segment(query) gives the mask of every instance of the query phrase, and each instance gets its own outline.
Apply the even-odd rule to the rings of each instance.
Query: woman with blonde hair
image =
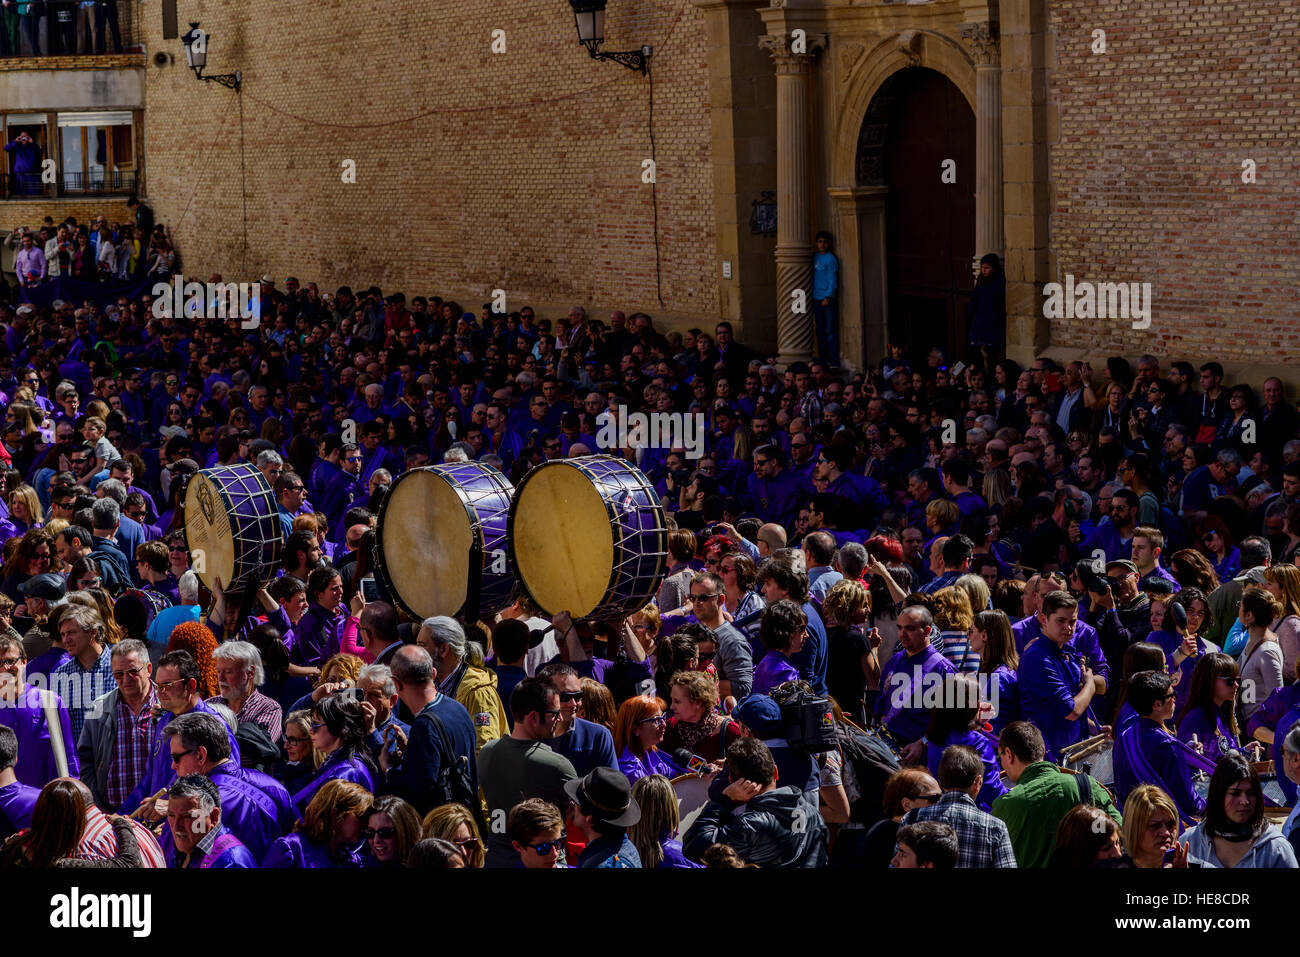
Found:
[[[261,864],[262,868],[288,868],[361,867],[363,863],[361,853],[363,842],[362,829],[373,802],[373,795],[360,785],[353,782],[335,779],[327,782],[317,791],[303,813],[293,832],[274,841]]]
[[[965,591],[971,607],[972,615],[991,608],[991,594],[987,583],[981,576],[974,574],[966,574],[958,578],[952,585]]]
[[[935,625],[940,631],[940,637],[936,647],[960,672],[978,672],[980,664],[980,655],[970,647],[969,633],[975,617],[966,591],[954,585],[937,590],[930,596],[934,604],[933,616]]]
[[[1179,824],[1179,812],[1172,798],[1158,786],[1145,784],[1133,789],[1125,803],[1123,811],[1122,837],[1125,850],[1137,868],[1187,867],[1188,844],[1178,844]]]
[[[44,520],[43,511],[35,489],[28,484],[21,484],[10,491],[7,500],[9,511],[8,523],[14,527],[13,535],[24,535],[29,529],[41,527]]]
[[[861,581],[841,579],[828,590],[822,605],[822,613],[827,629],[827,690],[849,719],[861,726],[866,722],[868,698],[874,699],[879,687],[881,668],[877,655],[881,638],[878,630],[864,628],[871,610],[871,596],[868,588]]]
[[[485,848],[472,814],[464,805],[452,802],[433,809],[422,820],[422,832],[425,839],[444,839],[459,848],[471,868],[481,868],[485,866]]]
[[[932,536],[947,535],[955,534],[960,518],[960,512],[958,506],[950,500],[936,498],[931,500],[925,507],[925,523]]]
[[[640,809],[640,819],[628,829],[627,835],[637,850],[643,868],[672,869],[699,868],[703,866],[685,858],[678,834],[680,819],[678,799],[669,779],[659,773],[638,779],[632,787],[632,798]]]
[[[990,506],[1000,506],[1013,496],[1009,473],[1002,469],[993,468],[989,470],[985,475],[982,486],[982,496]]]
[[[1283,654],[1283,674],[1285,683],[1290,684],[1295,681],[1296,666],[1300,656],[1300,569],[1293,565],[1275,565],[1264,570],[1264,587],[1281,603],[1282,607],[1279,620],[1272,625]]]

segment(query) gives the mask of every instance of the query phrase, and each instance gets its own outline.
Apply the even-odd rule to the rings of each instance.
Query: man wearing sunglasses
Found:
[[[722,603],[725,586],[720,576],[712,572],[699,572],[692,578],[688,602],[697,620],[714,634],[717,644],[717,652],[714,660],[718,673],[720,698],[734,697],[738,701],[749,695],[752,689],[754,663],[749,641],[734,625],[723,618]]]
[[[229,829],[258,861],[264,859],[272,843],[292,828],[295,817],[287,790],[275,779],[254,770],[242,768],[230,749],[229,727],[214,713],[195,711],[174,718],[163,730],[163,755],[168,759],[177,779],[183,779],[190,775],[201,775],[211,780],[219,792],[222,811],[220,823]],[[168,806],[168,826],[164,827],[159,842],[169,862],[180,848],[175,843],[171,828],[171,810]]]
[[[158,705],[163,710],[150,743],[147,771],[128,797],[122,802],[121,811],[139,820],[155,822],[163,817],[155,808],[155,801],[161,799],[177,773],[193,773],[193,768],[177,771],[171,763],[165,731],[170,722],[183,715],[196,711],[217,717],[214,708],[203,700],[198,690],[200,675],[196,661],[187,651],[173,651],[163,655],[157,662],[154,681]],[[230,755],[237,766],[239,759],[239,749],[232,732],[227,728]]]
[[[514,723],[511,733],[484,746],[479,756],[479,781],[494,824],[523,799],[539,798],[559,808],[569,805],[564,785],[578,777],[569,760],[553,751],[549,744],[562,713],[559,692],[550,680],[539,676],[522,680],[512,692],[510,702]],[[493,826],[487,841],[486,867],[514,867],[519,858],[505,829]]]
[[[583,697],[581,677],[572,666],[558,662],[544,666],[536,676],[550,681],[558,690],[561,715],[554,725],[548,744],[553,751],[569,760],[578,776],[584,776],[598,765],[616,769],[618,764],[611,734],[608,727],[577,717],[578,706]]]

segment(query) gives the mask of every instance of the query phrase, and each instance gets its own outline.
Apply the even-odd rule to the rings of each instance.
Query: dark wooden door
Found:
[[[909,355],[920,360],[935,345],[944,347],[950,363],[967,354],[965,308],[973,283],[971,260],[975,253],[975,117],[965,98],[951,81],[936,71],[914,68],[899,76],[898,94],[885,137],[884,178],[889,189],[887,203],[887,249],[889,296],[889,328],[891,340],[907,342]],[[944,162],[953,160],[955,183],[943,183]]]

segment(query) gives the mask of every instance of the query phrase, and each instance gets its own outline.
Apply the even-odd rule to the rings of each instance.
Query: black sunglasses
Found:
[[[395,838],[397,831],[395,827],[389,826],[376,829],[367,827],[362,830],[362,836],[367,840],[372,840],[377,837],[382,840],[391,840]]]

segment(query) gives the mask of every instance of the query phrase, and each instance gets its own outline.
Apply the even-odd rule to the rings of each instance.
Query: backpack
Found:
[[[810,754],[823,753],[837,748],[837,735],[833,709],[830,700],[824,696],[799,691],[789,696],[780,705],[785,737],[791,747]]]
[[[454,743],[442,720],[430,711],[421,715],[430,720],[438,737],[442,753],[442,760],[434,786],[437,793],[437,800],[434,806],[455,802],[464,805],[473,816],[480,835],[489,834],[476,790],[473,786],[469,775],[467,758],[458,758]]]
[[[847,723],[841,723],[835,729],[838,747],[842,758],[842,774],[846,779],[851,773],[855,779],[859,796],[850,802],[850,822],[868,827],[884,819],[883,800],[886,783],[900,768],[898,757],[881,739]]]

